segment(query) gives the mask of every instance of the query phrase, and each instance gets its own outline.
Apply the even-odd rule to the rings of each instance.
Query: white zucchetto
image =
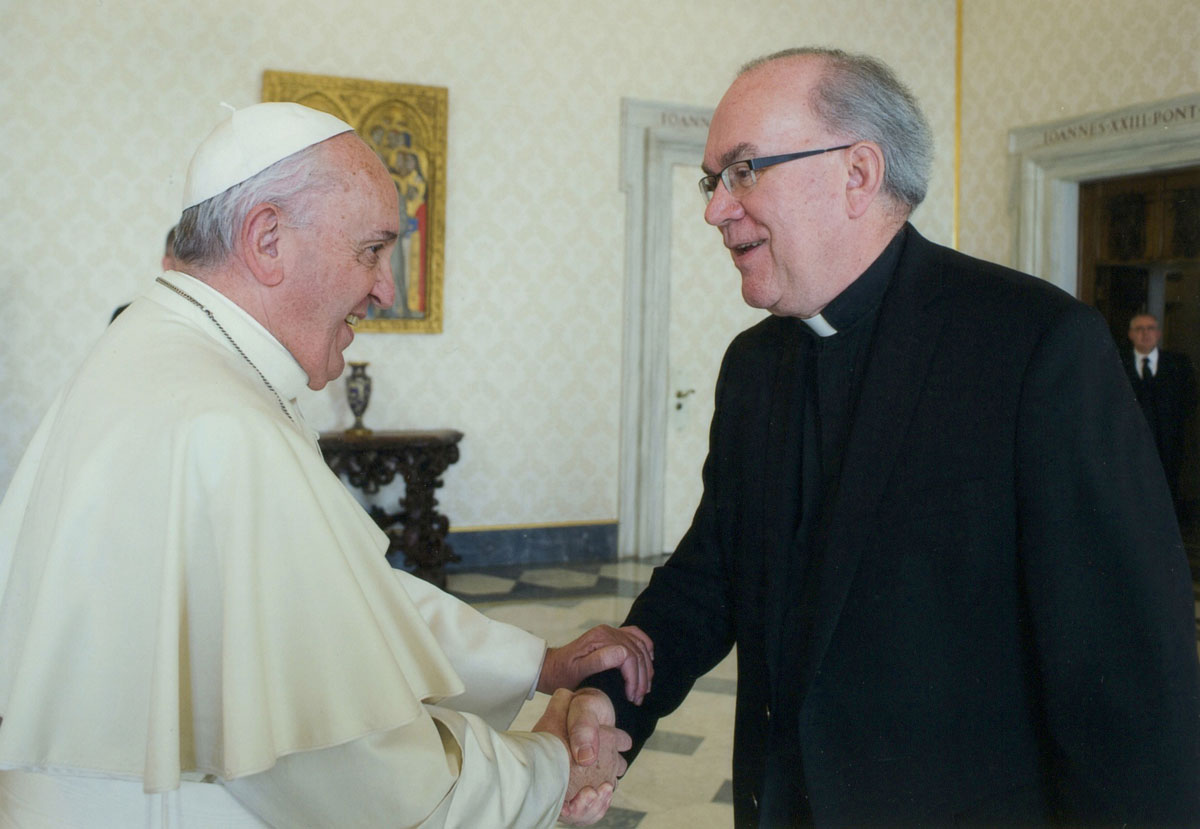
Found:
[[[183,210],[201,203],[248,179],[272,165],[303,149],[354,128],[340,119],[321,111],[291,102],[266,102],[237,110],[215,127],[198,147],[189,165],[184,187]]]

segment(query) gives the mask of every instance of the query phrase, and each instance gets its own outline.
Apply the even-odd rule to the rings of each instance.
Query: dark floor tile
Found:
[[[593,825],[599,829],[635,829],[641,822],[645,816],[645,812],[615,807],[610,807],[605,816]]]
[[[691,756],[703,741],[703,737],[658,730],[645,742],[644,749]]]
[[[733,679],[722,678],[709,676],[703,676],[696,681],[693,688],[697,690],[734,696],[736,695],[737,687],[737,681]]]
[[[733,804],[732,780],[725,780],[714,796],[711,802],[718,803],[724,803]]]

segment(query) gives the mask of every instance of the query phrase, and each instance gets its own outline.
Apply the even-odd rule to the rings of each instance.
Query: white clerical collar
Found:
[[[233,341],[243,350],[248,361],[257,368],[285,400],[296,400],[308,382],[308,375],[287,349],[264,327],[247,312],[223,294],[202,281],[179,271],[167,271],[162,274],[163,280],[181,290],[209,308]],[[163,293],[155,295],[175,308],[192,307],[177,293],[156,283],[155,287]],[[214,327],[210,332],[219,343],[229,344]],[[205,326],[213,326],[205,319]]]
[[[811,318],[802,318],[802,321],[816,334],[821,337],[829,337],[838,333],[836,329],[819,313]]]

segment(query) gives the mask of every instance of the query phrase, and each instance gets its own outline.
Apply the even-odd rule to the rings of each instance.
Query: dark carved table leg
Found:
[[[449,527],[449,519],[436,511],[437,500],[434,493],[443,483],[439,476],[459,457],[457,445],[436,446],[425,452],[406,452],[400,470],[406,483],[406,491],[401,503],[404,519],[400,539],[406,565],[412,567],[417,575],[443,588],[446,582],[444,564],[461,560],[446,540]]]
[[[405,480],[405,494],[400,500],[400,513],[390,513],[378,506],[371,506],[368,513],[389,537],[388,555],[403,551],[405,565],[413,570],[416,575],[444,588],[446,581],[444,564],[461,560],[446,541],[449,528],[449,519],[436,511],[435,490],[442,485],[441,474],[459,458],[458,442],[463,434],[452,430],[433,431],[346,433],[326,433],[321,436],[321,448],[327,462],[336,475],[344,475],[350,485],[369,495],[390,483],[398,473]]]

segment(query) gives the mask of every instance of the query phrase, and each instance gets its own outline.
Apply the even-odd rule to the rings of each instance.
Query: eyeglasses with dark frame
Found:
[[[719,181],[723,182],[728,192],[735,198],[739,198],[755,186],[757,182],[757,171],[786,162],[849,148],[854,144],[848,144],[835,147],[741,160],[727,166],[716,175],[706,175],[699,180],[700,191],[706,203],[711,201]]]

